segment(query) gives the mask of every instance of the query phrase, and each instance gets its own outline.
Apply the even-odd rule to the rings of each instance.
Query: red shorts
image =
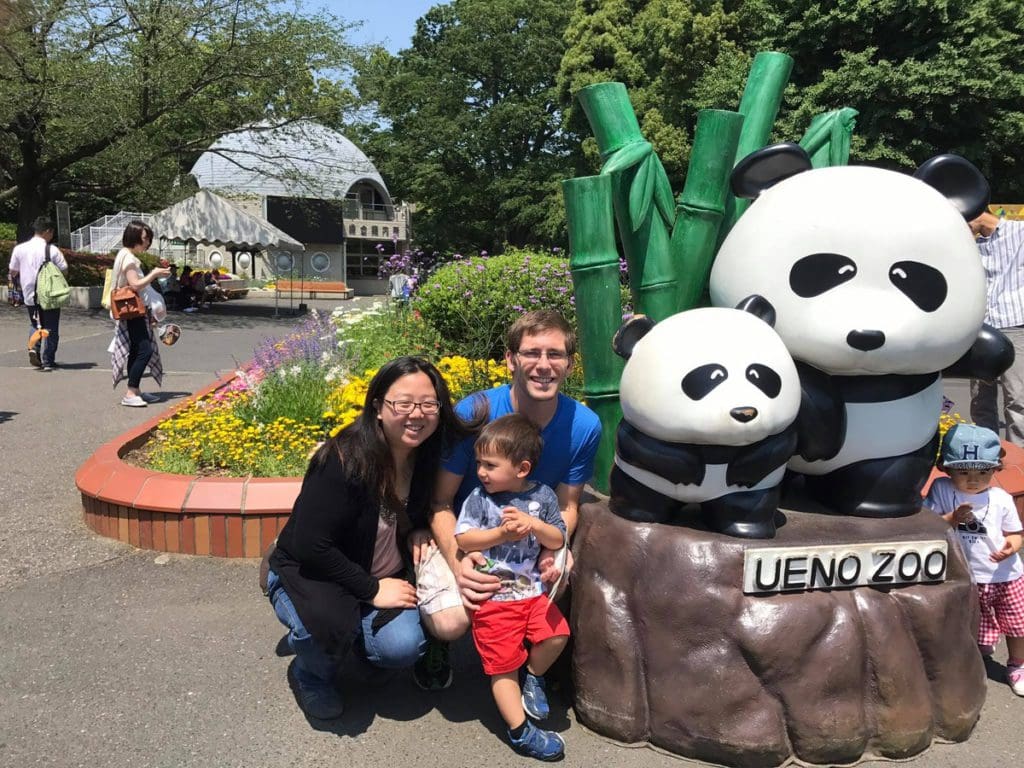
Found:
[[[980,607],[980,619],[977,643],[981,645],[996,645],[1001,634],[1011,637],[1024,637],[1024,578],[1019,578],[1015,581],[977,585]]]
[[[484,672],[489,675],[500,675],[516,670],[526,662],[528,655],[524,645],[524,639],[536,644],[552,637],[570,635],[568,623],[558,607],[544,595],[528,599],[503,602],[488,600],[472,616],[472,634],[474,642],[483,663]]]

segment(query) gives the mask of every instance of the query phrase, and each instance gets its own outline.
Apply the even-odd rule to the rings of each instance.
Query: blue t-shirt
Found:
[[[559,392],[557,409],[554,416],[542,431],[543,447],[540,459],[530,474],[530,479],[556,489],[559,484],[581,485],[590,480],[601,435],[601,425],[597,415],[583,404]],[[454,501],[456,510],[460,507],[472,490],[478,486],[473,438],[468,438],[456,446],[444,463],[444,469],[464,477]],[[476,398],[485,397],[489,404],[489,421],[514,412],[511,400],[511,385],[505,385],[468,396],[457,404],[456,411],[464,420],[472,417]]]
[[[520,492],[501,492],[489,494],[481,487],[474,489],[462,505],[456,528],[457,535],[472,529],[488,530],[500,527],[503,507],[512,506],[559,529],[565,535],[566,529],[555,494],[548,486],[536,484]],[[502,587],[490,598],[498,602],[524,600],[544,594],[537,563],[542,547],[533,533],[520,540],[502,543],[483,551],[487,561],[482,571],[499,576]]]

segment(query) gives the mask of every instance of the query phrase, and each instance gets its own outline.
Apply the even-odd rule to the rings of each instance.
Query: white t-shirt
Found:
[[[1000,550],[1005,542],[1004,532],[1013,533],[1022,531],[1021,520],[1011,496],[1001,488],[991,487],[979,494],[966,494],[956,489],[949,477],[940,477],[934,481],[924,502],[925,506],[940,514],[948,513],[965,503],[972,504],[975,521],[958,525],[956,530],[976,583],[982,584],[999,583],[1013,581],[1024,576],[1024,570],[1019,555],[1013,555],[998,563],[992,561],[989,555]]]
[[[31,306],[35,304],[35,292],[37,275],[45,260],[47,249],[49,250],[51,260],[62,272],[67,272],[68,266],[59,248],[47,243],[43,237],[36,235],[29,240],[17,245],[12,249],[9,270],[19,272],[19,280],[23,294],[24,303]]]

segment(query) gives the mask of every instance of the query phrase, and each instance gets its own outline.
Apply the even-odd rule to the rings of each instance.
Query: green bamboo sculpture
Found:
[[[674,218],[674,200],[667,174],[649,142],[644,141],[624,84],[611,82],[589,86],[578,92],[578,98],[593,128],[604,165],[601,174],[612,176],[612,195],[614,211],[628,265],[633,302],[636,311],[660,321],[676,312],[677,272],[672,262],[669,246],[670,228]]]
[[[622,416],[618,391],[624,361],[614,353],[609,341],[622,322],[619,285],[619,258],[615,239],[612,197],[612,179],[608,174],[567,180],[563,183],[572,258],[570,263],[577,300],[576,309],[580,334],[580,355],[587,362],[584,368],[584,388],[587,405],[599,415],[605,434],[612,434]],[[602,492],[607,492],[607,482],[614,458],[614,441],[602,440],[596,459],[593,484]],[[579,297],[590,297],[582,302]]]
[[[752,152],[766,145],[781,104],[782,98],[793,64],[792,58],[785,54],[777,52],[759,52],[754,58],[738,111],[744,116],[744,123],[734,158],[734,164]],[[729,193],[726,202],[726,211],[718,235],[718,244],[720,244],[749,204],[750,200],[738,199]]]
[[[855,118],[858,113],[854,108],[845,107],[816,116],[799,143],[811,158],[812,166],[816,168],[832,166],[847,165],[852,135],[855,124]]]
[[[593,483],[598,490],[607,491],[608,474],[614,459],[614,436],[621,414],[617,390],[623,362],[611,352],[610,341],[620,322],[618,258],[613,227],[613,215],[627,262],[635,310],[657,321],[706,302],[708,276],[718,247],[749,202],[732,196],[728,178],[736,162],[767,143],[794,62],[783,53],[761,52],[754,59],[738,112],[705,109],[698,116],[685,187],[676,203],[666,172],[650,143],[644,140],[624,85],[620,83],[602,83],[586,87],[577,94],[593,130],[603,162],[601,175],[564,181],[571,247],[570,266],[574,278],[586,401],[601,417],[603,432]],[[844,108],[815,117],[801,142],[817,167],[847,163],[856,110]]]

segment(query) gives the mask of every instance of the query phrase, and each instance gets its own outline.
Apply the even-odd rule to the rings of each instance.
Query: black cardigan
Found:
[[[377,491],[347,477],[338,453],[331,451],[322,466],[310,463],[290,517],[280,534],[269,564],[281,580],[301,620],[314,639],[329,655],[338,656],[347,650],[359,625],[359,602],[371,602],[378,590],[378,579],[370,575],[379,519],[380,501]],[[413,529],[428,528],[428,507],[433,478],[421,477],[419,472],[413,477],[407,511]],[[407,558],[406,542],[400,539],[399,546],[403,558]]]

